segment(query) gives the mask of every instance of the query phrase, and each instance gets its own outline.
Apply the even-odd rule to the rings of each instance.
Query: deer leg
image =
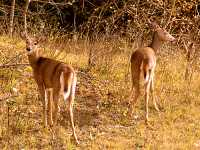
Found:
[[[70,116],[70,120],[73,132],[73,135],[77,144],[79,144],[79,142],[76,135],[75,130],[74,124],[73,111],[73,107],[75,95],[76,81],[76,77],[75,77],[73,82],[72,83],[71,91],[69,97],[69,108],[68,108]]]
[[[53,90],[51,89],[46,90],[48,89],[44,90],[46,91],[46,99],[47,97],[46,101],[48,101],[48,112],[47,110],[48,114],[48,123],[51,127],[53,125],[52,112],[52,108],[53,94]],[[48,99],[48,94],[47,94],[49,91],[49,97]]]
[[[73,135],[75,139],[77,144],[79,144],[75,131],[74,123],[73,112],[73,102],[68,102],[70,103],[69,106],[70,120],[73,132]]]
[[[59,91],[54,91],[53,96],[54,108],[53,115],[53,119],[55,126],[57,123],[57,121],[59,109]]]
[[[150,80],[151,84],[150,82],[150,88],[152,95],[153,102],[154,106],[157,111],[160,111],[157,105],[157,103],[155,98],[154,89],[154,75],[152,71],[151,82]]]
[[[150,80],[148,80],[145,84],[145,98],[146,104],[145,102],[146,112],[146,122],[148,122],[148,118],[149,112],[148,108],[149,98],[149,94],[150,84]]]
[[[43,109],[43,124],[45,128],[47,125],[47,95],[46,94],[48,93],[46,93],[43,85],[38,83],[37,81],[38,85],[39,92],[40,94],[42,99]]]
[[[139,78],[139,74],[138,76],[134,78],[133,76],[132,81],[132,89],[130,101],[129,103],[131,104],[130,114],[132,115],[133,114],[133,110],[138,98],[140,94]],[[133,97],[134,94],[134,99]]]
[[[131,108],[131,115],[133,112],[133,110],[138,98],[140,94],[140,91],[139,86],[136,86],[134,89],[135,93],[134,97],[132,101]]]
[[[139,86],[140,78],[140,68],[132,64],[131,68],[132,76],[132,89],[131,96],[129,101],[130,101],[129,103],[131,104],[130,109],[130,115],[134,114],[133,113],[133,110],[138,98],[140,94],[140,84]],[[134,94],[134,99],[133,97]]]

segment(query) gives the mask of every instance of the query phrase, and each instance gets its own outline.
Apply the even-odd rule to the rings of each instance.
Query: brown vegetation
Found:
[[[68,115],[64,113],[66,108],[62,104],[59,120],[59,125],[55,133],[51,128],[44,129],[42,125],[42,106],[35,82],[32,76],[32,68],[28,65],[28,60],[24,52],[25,44],[19,37],[18,33],[24,29],[24,22],[23,13],[26,1],[16,1],[15,7],[13,37],[6,36],[10,29],[10,20],[6,18],[10,15],[11,2],[7,1],[0,1],[1,28],[0,48],[0,149],[195,149],[200,147],[200,115],[199,88],[200,83],[199,72],[199,31],[200,27],[199,14],[199,4],[194,0],[186,1],[182,0],[164,1],[158,0],[140,1],[91,1],[91,5],[86,1],[64,1],[54,0],[55,3],[43,1],[31,1],[27,16],[27,30],[30,34],[45,35],[49,40],[41,45],[45,57],[63,61],[73,66],[78,71],[78,81],[74,115],[77,135],[81,139],[79,147],[71,139],[71,130]],[[131,119],[128,115],[128,100],[131,90],[130,67],[130,57],[133,51],[149,42],[152,33],[147,24],[147,19],[153,19],[178,39],[175,45],[164,45],[157,53],[157,63],[155,89],[156,97],[161,110],[159,114],[150,106],[150,120],[151,128],[145,124],[143,96],[140,96]],[[191,47],[190,43],[195,43]],[[73,18],[70,21],[69,16]]]

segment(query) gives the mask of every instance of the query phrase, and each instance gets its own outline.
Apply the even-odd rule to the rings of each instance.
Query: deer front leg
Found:
[[[159,112],[160,111],[157,105],[154,93],[154,83],[153,78],[152,76],[150,88],[152,95],[153,102],[155,109]]]
[[[148,81],[145,85],[145,99],[146,103],[145,101],[146,113],[146,122],[150,121],[149,120],[148,118],[149,114],[148,106],[149,98],[149,94],[150,84],[150,80],[148,80]]]
[[[38,83],[38,87],[40,95],[42,99],[43,111],[43,124],[45,128],[47,125],[47,97],[43,84],[41,84],[37,82]]]
[[[55,90],[53,92],[53,101],[54,105],[53,118],[54,125],[58,124],[57,123],[58,114],[59,110],[59,104],[58,106],[59,102],[59,91]]]

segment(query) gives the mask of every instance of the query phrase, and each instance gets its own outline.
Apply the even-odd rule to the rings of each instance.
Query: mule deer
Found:
[[[145,83],[145,93],[146,121],[148,121],[148,113],[149,91],[151,90],[154,106],[157,111],[159,111],[154,95],[154,75],[156,64],[156,51],[159,49],[163,42],[169,41],[173,41],[176,39],[171,35],[166,31],[167,30],[161,28],[157,23],[153,22],[149,22],[150,25],[154,30],[153,40],[152,40],[151,44],[147,47],[140,48],[133,52],[132,56],[131,57],[131,64],[132,82],[132,86],[131,97],[130,101],[134,101],[131,107],[131,115],[133,112],[133,108],[140,94],[140,76],[142,72],[144,77]],[[134,99],[133,97],[134,94]]]
[[[59,95],[62,94],[64,98],[65,101],[69,100],[69,105],[68,109],[69,111],[71,124],[73,132],[73,135],[75,139],[77,144],[79,143],[76,136],[73,118],[73,106],[75,95],[75,91],[77,79],[76,74],[74,70],[71,66],[69,66],[62,62],[47,58],[43,57],[41,57],[40,53],[40,49],[38,48],[38,44],[41,40],[41,38],[39,39],[35,39],[31,38],[26,34],[28,33],[22,33],[21,36],[26,42],[26,48],[28,56],[29,62],[33,70],[33,72],[34,78],[38,86],[39,91],[42,98],[43,108],[43,122],[46,127],[48,123],[51,126],[56,124],[57,122],[57,116],[59,109],[58,102],[59,104]],[[48,98],[48,91],[50,91],[50,98]],[[48,107],[47,109],[47,105],[48,103]],[[54,105],[51,104],[53,103]]]

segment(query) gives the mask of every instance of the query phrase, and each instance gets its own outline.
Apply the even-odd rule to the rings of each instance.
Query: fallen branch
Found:
[[[22,63],[24,64],[6,64],[0,65],[0,69],[3,68],[17,67],[20,66],[29,66],[31,64],[27,63]]]
[[[4,97],[0,97],[0,102],[3,101],[4,101],[11,98],[18,97],[18,95],[8,95]]]

